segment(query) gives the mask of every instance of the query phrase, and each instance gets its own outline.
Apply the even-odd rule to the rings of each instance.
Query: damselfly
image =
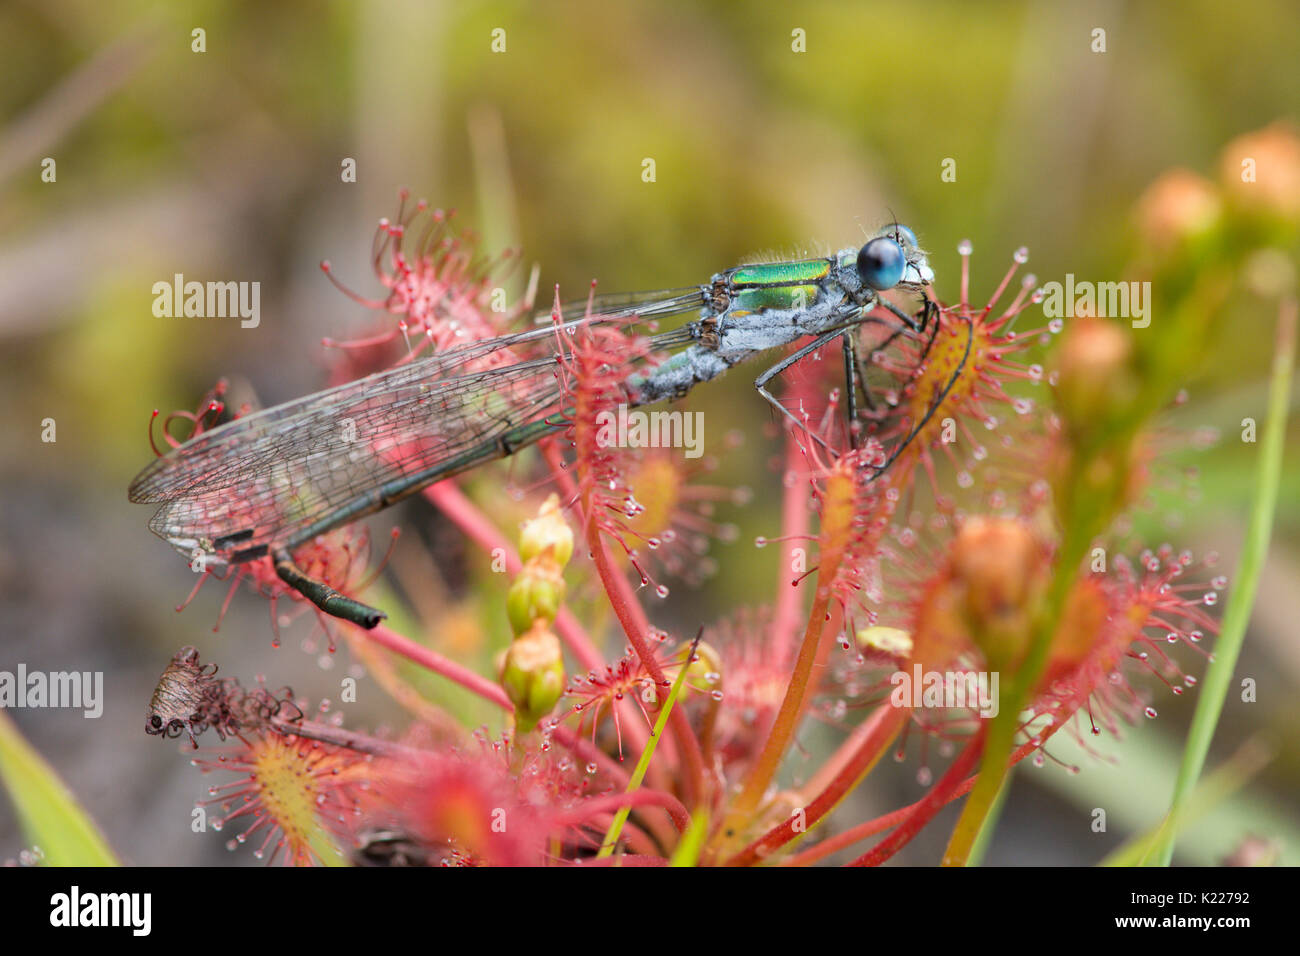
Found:
[[[912,230],[894,223],[861,245],[826,257],[743,265],[715,274],[707,284],[653,293],[598,295],[581,304],[583,317],[456,347],[315,394],[243,416],[200,434],[144,468],[128,488],[131,502],[162,503],[149,527],[201,568],[217,568],[270,557],[278,576],[326,612],[370,629],[385,615],[306,575],[293,564],[292,552],[316,536],[387,507],[440,480],[508,455],[564,427],[564,390],[558,361],[571,346],[565,336],[588,324],[636,322],[695,312],[682,326],[650,335],[649,349],[664,360],[650,365],[629,363],[622,378],[629,408],[680,398],[696,386],[755,356],[812,337],[756,378],[755,387],[780,413],[802,424],[766,387],[770,380],[810,353],[841,340],[847,377],[846,408],[850,422],[857,420],[857,392],[873,404],[855,344],[863,325],[879,326],[870,349],[885,348],[896,336],[934,336],[933,301],[923,292],[934,276]],[[881,294],[897,288],[924,295],[924,306],[912,314]],[[917,422],[898,444],[900,449],[924,422]]]

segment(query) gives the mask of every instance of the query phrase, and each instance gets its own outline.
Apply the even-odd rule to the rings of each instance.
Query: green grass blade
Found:
[[[707,810],[701,806],[692,814],[690,823],[680,840],[670,860],[669,867],[692,867],[696,866],[709,832],[709,816]]]
[[[1131,838],[1101,861],[1101,866],[1148,866],[1166,842],[1175,839],[1180,832],[1229,799],[1253,779],[1274,756],[1270,748],[1257,739],[1248,740],[1229,761],[1206,776],[1198,783],[1189,797],[1176,811],[1172,810],[1154,827]]]
[[[1267,417],[1260,444],[1256,493],[1234,587],[1228,600],[1220,636],[1215,645],[1215,659],[1208,669],[1197,704],[1168,814],[1171,819],[1179,818],[1202,771],[1234,673],[1247,628],[1269,544],[1280,482],[1296,335],[1297,301],[1288,299],[1280,309],[1273,366],[1271,374]],[[1148,859],[1151,865],[1170,865],[1176,834],[1168,827],[1153,846]]]
[[[694,658],[700,638],[698,635],[692,644],[659,715],[647,744],[630,778],[626,792],[630,794],[639,788],[647,771],[675,703],[685,682],[686,675]],[[597,858],[607,857],[613,853],[622,829],[630,813],[630,808],[624,805],[616,814],[602,842]]]
[[[7,788],[26,838],[43,853],[43,864],[51,866],[118,866],[119,861],[96,825],[48,763],[26,740],[8,715],[0,711],[0,778]]]

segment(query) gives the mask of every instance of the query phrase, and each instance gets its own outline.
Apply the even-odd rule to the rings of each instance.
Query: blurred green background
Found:
[[[375,221],[394,212],[399,187],[461,212],[492,251],[516,245],[571,297],[596,277],[605,291],[693,284],[757,251],[847,246],[894,216],[913,227],[931,254],[941,298],[956,298],[957,241],[975,241],[973,296],[986,296],[1022,243],[1041,281],[1064,275],[1118,279],[1131,252],[1133,203],[1159,172],[1182,165],[1215,179],[1222,147],[1236,135],[1300,114],[1300,8],[1290,2],[1071,5],[1023,3],[728,4],[724,3],[93,3],[16,1],[0,6],[0,398],[4,411],[0,514],[0,670],[104,670],[108,705],[99,721],[56,710],[12,712],[129,860],[141,863],[255,862],[189,830],[189,809],[207,783],[174,748],[140,732],[153,682],[176,647],[192,643],[246,683],[259,673],[313,697],[336,695],[347,652],[328,670],[297,648],[312,628],[303,618],[273,652],[264,600],[241,592],[217,636],[210,633],[225,589],[210,584],[183,615],[172,612],[194,582],[182,560],[146,530],[150,509],[126,504],[126,484],[152,456],[144,435],[151,409],[191,408],[221,375],[269,405],[323,386],[326,361],[318,340],[368,328],[373,317],[332,289],[317,267],[327,257],[342,280],[365,295],[379,291],[367,264]],[[1284,860],[1297,861],[1300,689],[1300,494],[1292,441],[1274,543],[1240,672],[1259,681],[1258,703],[1228,702],[1211,765],[1258,733],[1279,744],[1279,756],[1242,794],[1187,834],[1178,860],[1213,864],[1251,833],[1281,841]],[[1179,453],[1175,464],[1199,468],[1199,498],[1163,481],[1138,519],[1147,542],[1219,550],[1231,571],[1249,501],[1256,446],[1236,441],[1242,417],[1261,417],[1275,306],[1242,299],[1223,314],[1211,363],[1186,370],[1191,400],[1168,420],[1174,432],[1218,428],[1223,439],[1209,451]],[[1086,758],[1081,775],[1022,768],[987,863],[1092,863],[1162,812],[1193,700],[1155,693],[1160,719],[1132,729],[1114,765]],[[720,574],[703,590],[676,588],[655,619],[690,629],[735,606],[770,601],[778,577],[774,549],[755,553],[751,539],[779,528],[779,476],[766,467],[780,446],[745,373],[706,388],[710,432],[740,429],[747,441],[725,461],[719,480],[754,486],[754,504],[724,515],[742,527],[739,543],[713,547]],[[262,325],[246,331],[235,319],[156,319],[151,286],[180,272],[188,278],[260,280]],[[379,540],[396,521],[430,542],[449,577],[476,575],[464,545],[424,507],[373,522]],[[921,795],[914,760],[881,771],[842,820],[890,810]],[[367,694],[348,714],[358,727],[407,721],[383,694]],[[945,815],[899,859],[933,863],[952,820]],[[24,841],[0,798],[0,859],[16,857]],[[503,630],[499,583],[484,584],[484,628]],[[1110,832],[1092,833],[1090,810],[1108,808]],[[344,157],[357,160],[357,183],[340,181]],[[57,182],[41,182],[42,158],[57,160]],[[44,418],[57,420],[57,443],[39,440]],[[193,28],[206,30],[206,53],[191,52]],[[956,160],[956,182],[941,181],[943,160]],[[1094,28],[1106,30],[1106,52],[1092,52]],[[644,158],[656,160],[656,182],[642,182]],[[806,31],[806,53],[792,51],[794,29]],[[493,30],[505,30],[505,52],[492,52]]]

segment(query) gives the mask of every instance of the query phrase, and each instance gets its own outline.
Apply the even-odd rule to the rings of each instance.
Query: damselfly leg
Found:
[[[799,348],[761,374],[756,380],[754,385],[759,394],[783,415],[795,424],[797,428],[805,431],[828,452],[833,452],[823,438],[807,427],[807,422],[801,419],[792,412],[766,388],[767,383],[776,376],[781,374],[805,357],[823,347],[842,335],[851,334],[851,330],[836,329],[818,336],[811,342]]]
[[[823,437],[807,429],[807,423],[783,404],[767,387],[768,383],[808,356],[839,338],[841,343],[844,365],[846,423],[851,444],[857,449],[865,439],[866,431],[859,416],[858,398],[860,393],[868,419],[876,419],[885,413],[872,395],[866,370],[859,359],[856,340],[861,328],[869,324],[884,324],[877,319],[863,318],[827,331],[793,352],[763,372],[755,381],[755,388],[764,399],[826,450],[831,451]],[[898,318],[902,322],[885,337],[871,346],[871,353],[884,352],[901,336],[925,337],[921,352],[922,360],[928,353],[938,329],[937,320],[931,328],[931,316],[937,316],[938,305],[928,295],[923,297],[923,304],[916,315],[910,315],[883,297],[876,303]],[[951,381],[944,392],[951,388]]]

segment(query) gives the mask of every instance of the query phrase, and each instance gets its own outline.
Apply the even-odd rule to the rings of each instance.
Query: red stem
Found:
[[[748,866],[762,861],[788,842],[811,829],[833,810],[848,793],[866,776],[886,750],[910,715],[910,709],[895,707],[886,702],[856,728],[850,739],[857,743],[848,759],[829,783],[803,810],[802,814],[789,817],[726,862],[731,866]]]
[[[626,577],[614,567],[605,542],[596,521],[588,514],[586,523],[588,543],[600,578],[612,607],[628,639],[652,678],[660,688],[668,688],[669,682],[646,640],[648,624],[640,604],[636,601]],[[690,800],[696,800],[701,792],[703,777],[703,764],[699,742],[690,726],[683,709],[677,706],[668,717],[674,740],[686,765],[685,793]]]
[[[415,663],[464,687],[508,711],[513,712],[513,707],[502,687],[475,672],[400,634],[381,624],[372,629],[360,632],[373,642],[410,660]]]
[[[786,661],[799,628],[801,591],[790,584],[793,550],[800,545],[800,539],[808,534],[810,510],[807,506],[808,487],[806,462],[792,433],[787,433],[787,454],[788,470],[793,473],[794,480],[784,487],[782,506],[782,553],[776,588],[777,597],[772,626],[773,643],[771,653],[776,661]]]
[[[807,866],[868,837],[898,825],[919,807],[923,801],[917,802],[857,825],[824,840],[813,847],[792,856],[781,862],[781,866]],[[969,777],[947,797],[946,803],[950,803],[969,793],[978,778],[977,774]],[[1012,762],[1017,762],[1037,748],[1032,744],[1024,744],[1016,752]]]
[[[831,592],[829,586],[819,586],[810,611],[803,638],[782,702],[758,757],[745,782],[743,790],[733,803],[717,835],[723,840],[724,853],[732,849],[726,843],[742,832],[757,808],[777,773],[802,716],[807,694],[813,682],[812,675],[815,663],[820,656],[820,648],[828,618],[834,616],[829,612]]]
[[[978,762],[983,752],[987,731],[987,722],[981,722],[980,729],[938,782],[924,798],[915,805],[912,811],[896,830],[870,850],[849,864],[851,866],[877,866],[889,859],[908,842],[952,799],[963,780]]]
[[[666,792],[648,789],[639,789],[630,793],[614,793],[588,798],[559,818],[560,825],[572,826],[580,824],[594,814],[615,811],[624,807],[634,808],[650,806],[663,807],[668,813],[680,833],[690,824],[690,816],[685,806],[674,796]]]

